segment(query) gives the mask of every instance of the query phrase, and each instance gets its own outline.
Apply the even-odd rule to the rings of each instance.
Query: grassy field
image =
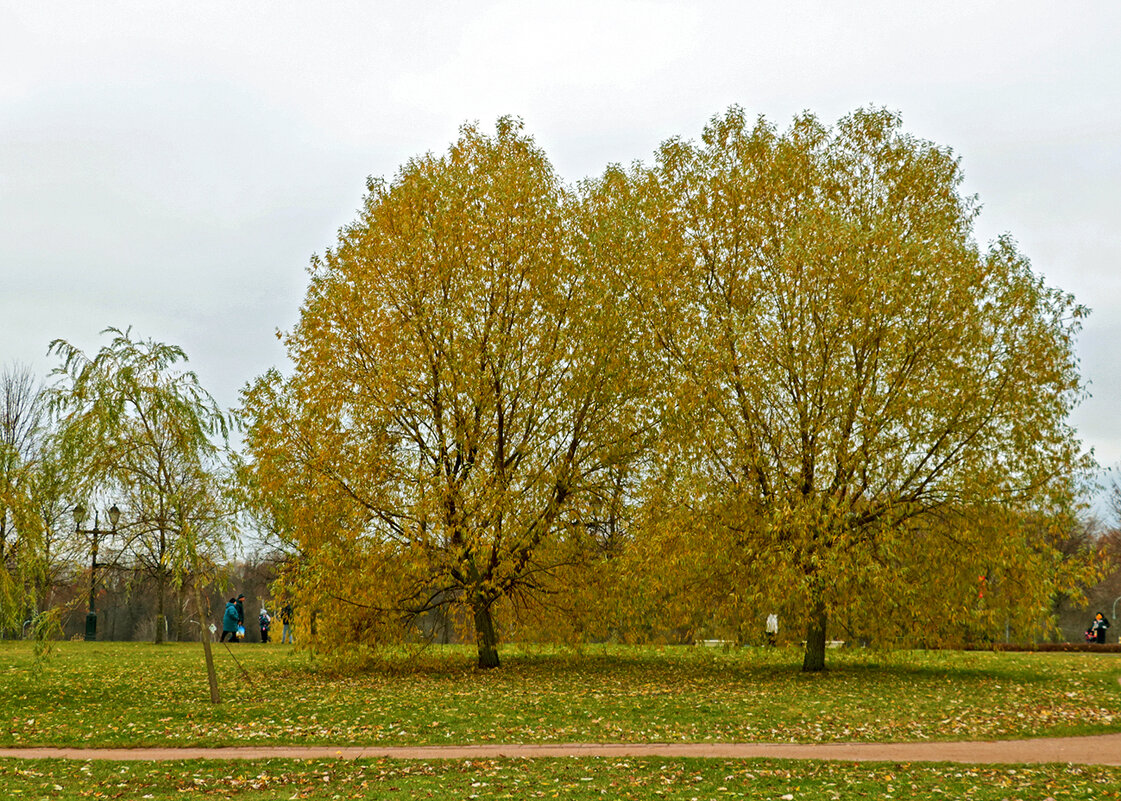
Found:
[[[970,799],[974,801],[1121,799],[1121,768],[1007,767],[784,762],[774,761],[685,760],[585,760],[488,760],[471,762],[305,761],[130,763],[86,762],[0,762],[0,795],[5,798],[54,799],[126,798],[133,799],[231,798],[240,801],[272,801],[276,799],[598,799],[679,799],[689,801],[716,799],[766,799],[770,801],[835,801],[861,798],[894,799]]]
[[[430,650],[416,663],[397,662],[375,671],[347,673],[285,646],[240,645],[233,649],[247,676],[223,645],[216,649],[224,703],[210,706],[200,646],[66,642],[46,661],[37,663],[28,644],[0,642],[0,746],[73,745],[100,746],[322,744],[357,745],[607,741],[793,741],[982,739],[1102,733],[1121,730],[1121,657],[1111,654],[843,651],[830,654],[830,670],[818,676],[799,673],[801,653],[792,649],[591,648],[578,655],[568,652],[507,649],[499,671],[477,672],[469,649]],[[246,799],[513,798],[845,799],[849,798],[1094,799],[1121,798],[1121,769],[1038,766],[867,765],[817,762],[583,758],[576,759],[409,762],[387,760],[128,763],[0,760],[0,798],[181,798],[185,796]]]
[[[427,653],[419,663],[345,675],[285,646],[239,645],[232,649],[249,674],[243,675],[224,645],[216,649],[224,703],[210,706],[201,649],[197,644],[65,643],[44,664],[36,665],[29,645],[0,643],[0,745],[80,745],[101,746],[279,744],[444,744],[506,742],[779,741],[794,742],[1009,738],[1121,731],[1121,659],[1116,655],[967,652],[830,653],[832,669],[816,676],[799,673],[800,653],[793,649],[591,649],[578,656],[569,653],[507,651],[502,669],[476,671],[469,651],[452,647]]]

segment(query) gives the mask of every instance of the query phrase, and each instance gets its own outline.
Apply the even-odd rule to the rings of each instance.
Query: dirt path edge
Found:
[[[1095,736],[996,741],[946,742],[784,744],[778,743],[615,743],[509,744],[383,747],[375,746],[278,746],[92,749],[47,747],[1,748],[0,758],[130,761],[304,759],[380,759],[445,760],[519,758],[609,757],[616,758],[660,757],[726,758],[738,759],[759,758],[876,762],[944,762],[968,764],[1028,764],[1051,763],[1121,766],[1121,733]]]

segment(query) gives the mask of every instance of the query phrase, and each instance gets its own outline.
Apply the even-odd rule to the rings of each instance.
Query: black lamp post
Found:
[[[99,535],[107,533],[115,533],[120,514],[119,508],[115,504],[108,510],[111,526],[111,531],[107,532],[100,530],[98,526],[98,514],[95,510],[95,523],[92,529],[81,529],[80,525],[86,514],[85,507],[80,504],[74,507],[73,513],[76,533],[90,535],[92,539],[91,558],[91,572],[89,600],[84,640],[89,641],[96,641],[97,617],[95,609],[96,571],[99,566],[104,566],[97,562]]]

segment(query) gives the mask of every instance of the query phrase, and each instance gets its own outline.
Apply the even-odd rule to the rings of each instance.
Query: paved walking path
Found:
[[[1121,733],[1097,736],[998,741],[962,742],[855,743],[795,744],[759,743],[531,744],[394,747],[260,746],[213,748],[88,749],[78,748],[0,748],[0,758],[56,758],[86,760],[142,761],[214,759],[218,760],[283,758],[298,759],[361,759],[382,758],[423,760],[570,757],[671,757],[799,759],[857,761],[985,763],[1001,764],[1060,763],[1121,766]]]

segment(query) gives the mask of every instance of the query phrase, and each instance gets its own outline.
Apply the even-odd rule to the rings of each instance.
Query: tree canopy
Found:
[[[751,124],[736,108],[707,126],[701,145],[673,140],[663,146],[653,167],[632,176],[648,245],[640,287],[669,366],[679,381],[678,403],[691,409],[680,451],[717,502],[725,524],[737,530],[756,585],[774,584],[805,606],[808,671],[823,668],[827,617],[856,586],[900,580],[900,551],[952,554],[1019,540],[1018,559],[1045,545],[1015,520],[1066,508],[1081,461],[1067,415],[1083,393],[1072,345],[1085,309],[1063,292],[1046,287],[1008,237],[982,252],[971,239],[976,203],[960,194],[961,166],[948,150],[902,133],[899,117],[880,110],[857,111],[830,129],[806,114],[782,134],[764,120]],[[917,541],[940,533],[949,536],[939,550]]]
[[[613,470],[632,460],[651,429],[628,306],[614,263],[594,260],[596,244],[579,235],[577,202],[515,120],[503,118],[493,138],[468,125],[446,155],[412,159],[391,184],[372,180],[361,218],[341,232],[338,246],[313,264],[310,286],[299,323],[286,339],[295,370],[288,380],[273,372],[257,382],[245,395],[256,481],[267,496],[295,506],[289,513],[294,537],[312,565],[331,568],[304,582],[302,592],[325,612],[336,631],[376,630],[442,607],[462,608],[473,622],[482,667],[498,665],[494,611],[499,602],[537,597],[581,551],[582,518],[612,493]],[[359,557],[339,560],[340,539]],[[342,575],[352,566],[365,580]]]

